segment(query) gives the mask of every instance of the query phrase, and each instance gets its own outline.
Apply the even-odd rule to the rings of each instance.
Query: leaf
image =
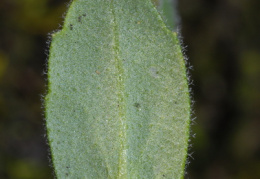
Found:
[[[177,18],[176,9],[173,7],[176,7],[176,0],[159,0],[159,4],[158,9],[162,11],[162,16],[165,20],[165,21],[170,28],[174,30],[176,30],[176,24],[175,24],[177,20]]]
[[[53,35],[48,66],[49,90],[45,100],[47,130],[55,171],[58,178],[85,178],[96,179],[109,178],[113,179],[138,178],[182,178],[186,160],[189,131],[190,102],[184,61],[176,34],[167,29],[156,9],[149,0],[74,0],[70,7],[62,30]]]

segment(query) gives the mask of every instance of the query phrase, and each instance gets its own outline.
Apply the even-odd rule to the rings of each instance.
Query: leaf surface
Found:
[[[175,8],[177,3],[176,4],[176,0],[159,0],[158,4],[158,8],[161,12],[162,10],[162,15],[165,20],[164,19],[165,23],[169,26],[169,28],[176,31],[177,27],[176,29],[177,23],[177,15],[176,13],[177,9]]]
[[[177,178],[183,178],[189,133],[190,102],[184,61],[176,34],[167,29],[156,9],[149,0],[74,0],[71,5],[65,19],[63,29],[53,35],[48,65],[48,72],[49,88],[45,103],[46,109],[46,119],[48,135],[55,172],[58,178],[120,179]]]

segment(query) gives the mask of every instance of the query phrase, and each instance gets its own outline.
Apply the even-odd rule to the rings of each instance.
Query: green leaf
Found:
[[[183,178],[189,134],[190,103],[185,65],[178,40],[176,34],[167,29],[156,9],[149,0],[74,0],[71,5],[65,20],[63,29],[53,35],[48,66],[49,90],[45,100],[47,129],[54,167],[58,178],[122,179]]]
[[[177,20],[176,9],[174,7],[176,6],[176,2],[175,1],[177,0],[159,0],[159,3],[158,8],[161,12],[162,10],[162,16],[165,20],[166,23],[169,27],[170,28],[174,30],[176,30],[177,23],[176,25]]]

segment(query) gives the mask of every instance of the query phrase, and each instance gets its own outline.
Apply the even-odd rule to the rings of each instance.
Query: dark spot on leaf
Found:
[[[150,70],[151,75],[156,78],[160,77],[159,76],[159,74],[158,76],[159,72],[155,67],[151,67]]]
[[[138,103],[134,103],[134,105],[136,108],[140,108],[142,106]]]
[[[165,177],[164,173],[162,176]]]
[[[74,25],[70,24],[70,30],[73,30],[73,26]]]
[[[66,173],[66,177],[67,176],[70,174]]]
[[[71,167],[67,166],[66,166],[67,169]]]
[[[79,16],[78,18],[78,22],[80,22],[81,24],[82,20],[82,16]]]
[[[84,17],[86,17],[86,14],[83,14]]]

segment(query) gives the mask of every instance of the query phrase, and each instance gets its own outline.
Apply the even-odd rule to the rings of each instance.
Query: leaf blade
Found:
[[[66,18],[63,30],[54,36],[52,44],[49,65],[49,92],[46,98],[46,114],[48,134],[52,151],[54,165],[58,178],[71,177],[86,178],[172,178],[181,178],[184,169],[187,146],[189,119],[189,99],[187,81],[185,71],[185,66],[178,41],[175,35],[166,28],[150,1],[107,1],[103,0],[95,1],[78,0],[72,4]]]

